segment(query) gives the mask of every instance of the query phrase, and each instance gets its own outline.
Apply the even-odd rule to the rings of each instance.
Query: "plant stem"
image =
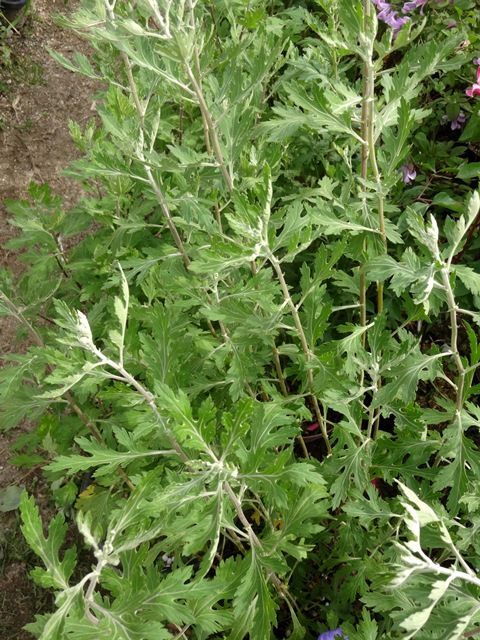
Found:
[[[457,371],[456,392],[456,417],[461,427],[461,413],[463,405],[463,400],[466,371],[459,353],[458,344],[458,330],[457,307],[453,290],[450,280],[449,264],[444,263],[441,272],[442,280],[446,294],[449,311],[451,329],[450,346]]]
[[[361,136],[363,140],[361,150],[361,178],[365,182],[368,172],[369,146],[368,135],[369,121],[371,118],[371,106],[368,67],[368,63],[365,62],[363,68],[363,82],[362,101],[361,124]],[[365,327],[367,322],[366,315],[366,278],[363,264],[360,264],[359,300],[360,312],[360,326]],[[364,0],[364,32],[368,32],[371,10],[370,0]],[[362,333],[362,344],[365,344],[366,334]],[[364,253],[366,249],[366,243],[364,240],[363,247]],[[362,190],[366,189],[362,184]]]
[[[373,62],[373,45],[375,34],[369,35],[368,31],[372,28],[371,19],[371,0],[364,0],[364,25],[365,37],[368,41],[368,50],[364,59],[362,114],[362,137],[363,141],[361,155],[361,176],[364,181],[367,177],[369,163],[376,183],[378,202],[378,226],[385,253],[387,250],[387,241],[385,231],[384,199],[381,178],[376,157],[375,136],[375,70]],[[377,313],[383,313],[383,283],[378,282],[377,287]]]
[[[362,107],[362,136],[363,142],[361,160],[361,175],[363,180],[367,179],[369,165],[376,184],[378,216],[378,226],[383,247],[383,252],[387,254],[387,241],[385,229],[385,206],[382,181],[377,161],[375,139],[375,69],[373,61],[373,45],[376,34],[369,31],[373,29],[371,18],[372,14],[371,0],[364,0],[364,23],[365,37],[368,41],[368,50],[364,62],[364,83]],[[365,273],[361,266],[360,282],[361,325],[366,326],[366,292]],[[376,438],[379,426],[381,411],[379,407],[374,417],[370,411],[368,429],[368,437]],[[377,315],[383,313],[384,307],[384,282],[377,282]],[[382,383],[381,378],[376,379],[376,388],[380,390]],[[366,337],[364,333],[364,341]]]
[[[267,257],[271,264],[276,274],[280,284],[285,301],[290,309],[291,313],[307,364],[307,379],[310,395],[314,409],[315,416],[321,430],[324,441],[327,448],[327,454],[330,455],[332,451],[325,422],[320,409],[319,404],[314,391],[314,381],[312,369],[309,366],[312,360],[312,353],[309,347],[306,337],[298,311],[292,299],[279,262],[272,252],[268,250]]]
[[[151,170],[145,158],[144,151],[144,146],[145,142],[144,137],[145,113],[144,109],[141,104],[132,70],[130,59],[124,52],[119,52],[124,64],[130,90],[140,122],[140,144],[137,150],[137,156],[144,168],[149,183],[157,199],[159,205],[175,244],[179,252],[186,270],[190,266],[191,262],[179,233],[174,222],[165,196],[159,184],[155,179]],[[113,11],[107,1],[105,4],[110,19],[112,22],[116,19]],[[212,335],[215,336],[216,332],[210,320],[207,320],[208,327]]]
[[[224,489],[233,505],[239,519],[246,531],[253,551],[262,549],[262,543],[255,533],[243,510],[241,503],[239,499],[228,482],[226,480],[223,484]],[[288,590],[286,586],[282,582],[273,571],[269,571],[268,577],[272,582],[281,597],[286,598]]]
[[[234,187],[233,179],[227,167],[225,162],[216,130],[216,126],[211,115],[204,97],[201,85],[197,81],[191,67],[185,62],[186,71],[198,101],[204,124],[205,134],[206,140],[210,140],[218,164],[229,193],[232,192]]]
[[[201,114],[207,151],[210,154],[213,148],[213,151],[227,188],[230,194],[234,188],[233,178],[225,162],[217,133],[216,125],[210,111],[205,98],[201,82],[199,56],[196,44],[194,42],[193,49],[194,62],[198,78],[196,77],[188,60],[184,59],[183,62],[186,72],[198,102]],[[190,17],[190,26],[194,33],[196,29],[195,22],[194,9],[191,2],[188,1]]]
[[[90,575],[91,576],[89,581],[87,590],[84,597],[85,603],[85,612],[86,616],[93,624],[98,625],[100,621],[92,614],[91,609],[92,604],[94,604],[93,596],[100,576],[105,565],[106,564],[104,558],[100,558],[97,563],[97,565],[94,570]]]
[[[368,64],[369,76],[369,91],[371,91],[370,99],[372,104],[368,121],[368,142],[370,162],[372,172],[376,182],[378,201],[378,217],[379,229],[385,254],[387,251],[387,242],[385,230],[384,204],[383,187],[376,157],[373,102],[374,98],[374,71],[373,64]],[[384,308],[383,293],[384,286],[382,282],[377,282],[377,313],[381,314]]]
[[[144,154],[144,139],[145,117],[145,110],[142,106],[138,93],[134,77],[130,60],[125,52],[120,51],[120,56],[124,64],[130,90],[135,107],[140,120],[140,144],[137,150],[137,155],[144,168],[149,183],[159,203],[162,213],[179,252],[185,267],[187,270],[191,262],[186,251],[182,240],[173,220],[165,197],[161,188],[155,179],[149,166],[146,161]],[[105,5],[108,16],[112,24],[115,20],[115,14],[108,0],[105,0]]]
[[[40,347],[46,347],[43,339],[38,332],[25,317],[22,313],[8,297],[4,292],[0,291],[0,298],[11,312],[14,317],[28,329],[34,343]],[[95,439],[101,444],[105,444],[102,435],[96,426],[79,406],[76,402],[70,391],[65,392],[65,398],[67,402]],[[123,469],[118,468],[117,473],[122,479],[132,492],[135,488],[135,486],[131,481]],[[52,369],[49,365],[46,370],[50,373]]]
[[[278,380],[282,394],[286,397],[288,396],[288,391],[286,385],[285,380],[282,369],[280,360],[280,356],[278,350],[274,344],[272,348],[273,358]]]
[[[131,93],[140,121],[140,144],[137,150],[137,155],[144,168],[149,183],[153,190],[176,246],[182,258],[186,270],[191,263],[186,251],[182,240],[174,222],[165,197],[161,188],[155,179],[151,170],[144,156],[144,135],[145,113],[140,101],[136,85],[132,71],[131,63],[126,53],[120,51],[120,55],[124,64]],[[109,16],[112,21],[115,17],[111,10]]]
[[[145,113],[139,97],[129,58],[124,52],[119,52],[124,63],[130,90],[140,121],[140,147],[137,151],[138,158],[144,167],[148,180],[156,196],[163,214],[186,269],[190,266],[191,262],[179,233],[175,225],[164,194],[159,184],[155,179],[143,153],[144,143],[144,125]],[[222,152],[215,125],[204,96],[200,80],[196,78],[191,66],[184,59],[184,65],[198,101],[202,116],[206,143],[208,151],[210,141],[228,191],[232,194],[234,187],[233,179],[227,168]],[[228,331],[224,324],[220,322],[220,330],[225,343],[230,341]],[[319,424],[323,422],[316,398],[314,398],[315,413]],[[107,12],[111,21],[115,20],[114,12],[106,0]],[[256,396],[247,381],[246,386],[247,391],[252,398]],[[200,68],[198,57],[198,52],[195,47],[197,73]],[[221,231],[221,222],[220,213],[217,206],[217,220]],[[215,331],[209,319],[208,324],[211,334],[215,336]],[[252,274],[256,274],[256,265],[252,263]],[[274,351],[280,364],[278,353],[274,344]],[[283,373],[279,378],[285,387]],[[190,5],[191,16],[193,21],[193,9]],[[308,375],[313,379],[312,372]]]
[[[371,402],[369,409],[368,415],[367,436],[367,441],[370,439],[375,439],[378,431],[378,427],[380,415],[380,407],[376,413],[373,407],[373,401],[377,392],[380,388],[380,377],[374,375],[372,382],[374,388],[372,393]]]
[[[274,364],[277,376],[282,394],[286,397],[288,396],[288,391],[286,386],[285,379],[283,373],[280,359],[280,355],[276,346],[275,341],[273,341],[272,350]],[[257,275],[257,265],[254,259],[250,264],[251,271],[253,276]],[[307,450],[304,441],[302,447],[304,454]],[[303,440],[302,436],[299,437]]]
[[[369,136],[371,144],[370,150],[370,154],[374,176],[376,181],[378,193],[378,206],[379,228],[380,233],[384,249],[384,253],[387,253],[387,242],[385,230],[384,205],[384,197],[382,191],[382,186],[381,177],[378,169],[374,141],[373,126],[370,126]],[[384,309],[384,286],[383,282],[377,282],[377,314],[381,314]]]
[[[6,306],[9,310],[12,316],[14,317],[22,324],[27,328],[33,340],[36,345],[42,347],[44,346],[44,342],[41,336],[38,332],[22,313],[3,291],[0,290],[0,299]]]
[[[156,181],[149,166],[147,164],[142,150],[138,152],[138,156],[143,165],[149,182],[160,205],[162,213],[166,220],[170,232],[177,248],[182,258],[182,260],[186,269],[190,266],[191,262],[179,233],[174,222],[165,197],[160,187]]]
[[[187,462],[189,458],[183,450],[168,428],[164,425],[164,420],[159,411],[154,400],[154,396],[126,370],[123,366],[107,357],[99,350],[95,348],[95,353],[100,360],[119,373],[122,379],[131,386],[142,396],[166,434],[172,447],[183,462]]]

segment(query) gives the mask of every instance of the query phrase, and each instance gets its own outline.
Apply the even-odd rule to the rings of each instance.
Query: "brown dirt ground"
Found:
[[[77,201],[81,193],[79,185],[61,175],[62,170],[78,155],[69,135],[67,122],[74,120],[82,125],[94,115],[93,106],[94,82],[63,69],[48,54],[47,47],[69,57],[76,49],[88,54],[88,45],[73,34],[56,25],[52,18],[57,14],[70,12],[80,4],[80,0],[33,0],[24,25],[6,41],[11,54],[12,64],[4,66],[0,55],[0,265],[18,273],[21,268],[16,255],[4,245],[16,233],[8,223],[5,202],[7,198],[17,199],[26,197],[29,181],[48,182],[55,192],[61,195],[69,208]],[[50,606],[48,594],[33,585],[27,574],[35,562],[21,538],[16,512],[0,513],[0,640],[23,640],[33,637],[21,628],[46,606]],[[49,509],[39,470],[18,469],[8,463],[10,445],[19,433],[0,434],[0,489],[12,484],[25,486],[34,493],[43,511]],[[16,340],[16,325],[8,319],[0,318],[0,357],[21,347]]]

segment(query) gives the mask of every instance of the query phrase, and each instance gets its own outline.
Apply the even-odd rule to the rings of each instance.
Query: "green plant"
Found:
[[[71,125],[71,135],[85,156],[67,171],[83,183],[89,195],[70,213],[46,186],[32,186],[33,203],[9,203],[21,235],[12,242],[30,267],[16,283],[6,276],[0,303],[28,332],[35,345],[1,373],[2,423],[10,428],[26,415],[40,419],[38,431],[22,439],[24,464],[35,451],[43,453],[60,512],[50,524],[47,539],[32,498],[22,498],[23,532],[48,569],[35,571],[36,582],[57,592],[57,610],[28,626],[40,638],[230,638],[310,637],[325,628],[341,628],[352,638],[458,638],[479,628],[477,527],[480,503],[478,491],[478,339],[480,274],[457,257],[468,255],[480,208],[478,192],[468,193],[454,218],[436,219],[422,200],[407,204],[401,168],[408,163],[412,140],[428,123],[425,88],[432,79],[467,64],[459,34],[424,43],[421,23],[407,25],[396,36],[379,28],[373,4],[341,0],[298,3],[145,1],[134,3],[86,2],[72,23],[95,47],[94,58],[53,56],[68,68],[107,83],[99,109],[102,127]],[[70,512],[94,558],[91,570],[74,582],[75,549],[61,552]],[[77,498],[76,483],[84,472],[93,472],[95,483]]]
[[[8,69],[11,65],[11,48],[8,42],[11,33],[11,29],[0,22],[0,63],[1,67]],[[2,92],[3,90],[3,82],[2,85]]]

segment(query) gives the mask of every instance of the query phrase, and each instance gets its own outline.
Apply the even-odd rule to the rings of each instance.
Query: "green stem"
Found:
[[[179,252],[185,267],[187,270],[191,262],[186,251],[182,240],[174,222],[165,197],[161,188],[155,179],[144,155],[144,148],[145,110],[142,106],[133,74],[130,60],[125,52],[120,51],[120,56],[124,64],[130,91],[140,122],[140,143],[137,155],[144,168],[149,183],[156,197],[165,220]],[[105,2],[106,11],[111,22],[115,23],[115,15],[113,10],[109,3]]]
[[[385,206],[382,182],[377,160],[375,140],[375,68],[373,62],[373,46],[375,34],[372,34],[368,41],[368,51],[365,59],[364,74],[364,89],[362,107],[362,140],[363,138],[361,173],[363,179],[367,178],[369,165],[376,184],[378,216],[378,227],[380,234],[384,253],[387,253],[387,241],[385,229]],[[361,326],[366,326],[366,289],[365,274],[361,266],[360,281]],[[374,416],[370,411],[368,427],[368,437],[376,438],[380,421],[380,407]],[[371,0],[364,0],[364,22],[365,36],[372,28],[371,22],[372,10]],[[377,282],[377,315],[383,313],[384,307],[384,282]],[[379,377],[376,381],[377,390],[381,388],[382,382]]]
[[[361,135],[363,142],[361,152],[361,176],[364,181],[367,177],[369,151],[368,132],[369,113],[371,110],[371,100],[370,102],[371,93],[369,83],[368,63],[365,61],[363,69],[363,84],[362,103],[361,126]],[[366,34],[369,27],[371,8],[370,0],[364,0],[364,30]]]
[[[387,252],[387,242],[385,230],[384,198],[381,177],[378,166],[376,154],[375,139],[375,124],[374,95],[375,77],[373,64],[370,58],[367,68],[368,99],[370,103],[369,114],[367,124],[367,135],[370,165],[376,184],[378,200],[378,221],[379,229],[385,253]],[[382,281],[377,284],[377,313],[379,314],[383,312],[384,305],[383,294],[384,287]]]
[[[273,359],[276,372],[282,394],[286,397],[288,396],[288,391],[286,386],[285,379],[283,373],[280,359],[280,355],[276,346],[275,341],[273,341],[272,348]],[[257,266],[255,260],[251,260],[250,267],[253,277],[257,274]],[[302,448],[305,454],[306,450],[307,451],[305,443],[303,440],[302,436],[300,436]],[[308,453],[305,457],[309,458]]]
[[[290,309],[295,326],[307,364],[307,380],[310,396],[314,409],[315,416],[321,430],[322,436],[326,446],[328,456],[332,453],[331,447],[325,422],[317,399],[314,390],[314,381],[313,372],[309,365],[311,364],[313,355],[309,347],[298,311],[292,299],[279,262],[272,252],[268,251],[267,256],[277,276],[285,301]]]
[[[370,116],[368,122],[368,141],[370,165],[372,169],[372,173],[376,183],[378,200],[378,221],[380,234],[385,254],[387,251],[387,242],[385,230],[384,198],[381,177],[379,170],[376,156],[375,139],[374,112],[373,106],[374,92],[374,71],[373,64],[369,63],[369,85],[371,92],[371,96],[372,106]],[[383,313],[384,304],[383,297],[383,283],[379,282],[377,285],[377,314]]]
[[[254,531],[243,510],[241,502],[233,490],[230,484],[225,480],[223,487],[233,505],[239,519],[245,529],[249,539],[253,553],[257,550],[261,552],[263,546],[260,540]],[[288,592],[287,588],[272,570],[268,571],[268,577],[277,590],[278,594],[283,598],[287,597]]]
[[[381,177],[376,156],[375,135],[375,68],[373,62],[373,45],[375,34],[368,41],[368,51],[365,58],[364,75],[364,89],[362,105],[362,137],[363,141],[361,175],[364,180],[367,176],[367,160],[368,160],[376,183],[378,202],[378,226],[385,252],[387,251],[387,242],[385,230],[385,223],[384,200]],[[371,0],[364,0],[364,26],[366,38],[371,25]],[[383,283],[377,283],[377,313],[383,313]]]
[[[201,114],[207,151],[210,154],[213,148],[213,151],[227,188],[230,194],[234,188],[233,178],[225,162],[217,133],[216,125],[206,101],[201,82],[200,63],[198,49],[194,41],[193,48],[193,56],[196,73],[196,75],[187,59],[183,60],[184,67],[193,90],[198,102]],[[189,0],[188,5],[190,17],[190,27],[193,32],[195,41],[196,26],[193,3]]]
[[[370,110],[368,76],[368,66],[366,61],[363,68],[363,84],[362,101],[361,124],[361,136],[363,140],[361,150],[361,177],[364,182],[367,179],[368,169],[369,147],[368,138],[368,125],[370,117]],[[367,322],[366,315],[366,280],[363,262],[360,267],[359,295],[360,317],[360,326],[365,327]],[[367,32],[371,6],[370,0],[364,0],[364,31]],[[362,344],[365,344],[366,336],[365,331],[362,335]],[[363,243],[363,254],[365,254],[366,246],[365,240]],[[366,188],[362,186],[363,191]]]
[[[106,365],[117,371],[123,381],[135,389],[143,398],[148,406],[149,406],[157,421],[164,431],[167,436],[172,447],[183,462],[187,462],[189,458],[168,428],[167,428],[155,402],[153,395],[139,382],[120,364],[115,362],[106,356],[99,350],[95,348],[95,355]]]
[[[10,311],[13,317],[27,328],[31,336],[34,343],[39,347],[46,347],[43,338],[31,323],[27,319],[24,315],[8,297],[4,292],[0,291],[0,298]],[[71,392],[67,391],[64,396],[67,402],[95,439],[102,444],[106,444],[100,432],[94,423],[84,412],[76,402]],[[122,479],[132,492],[136,488],[124,470],[118,467],[117,474]],[[51,372],[52,368],[48,366],[46,371]]]
[[[202,88],[188,63],[185,63],[186,71],[198,101],[203,121],[206,141],[210,140],[215,156],[227,188],[230,193],[233,191],[234,187],[233,179],[229,171],[225,162],[216,129],[216,126],[211,115],[204,96]],[[208,141],[207,143],[207,151],[208,149]]]
[[[450,280],[449,264],[444,264],[441,270],[441,274],[442,280],[446,294],[449,310],[451,330],[450,343],[450,347],[453,355],[453,359],[457,370],[457,378],[456,385],[457,389],[456,396],[456,416],[461,426],[461,413],[463,406],[465,381],[466,371],[459,353],[458,342],[458,322],[457,313],[458,309],[456,303],[453,289]]]
[[[130,59],[124,52],[119,52],[124,64],[131,94],[140,122],[140,147],[137,151],[137,156],[144,168],[149,183],[157,199],[159,205],[175,244],[180,254],[183,263],[186,269],[190,266],[191,262],[179,233],[174,222],[165,196],[159,184],[155,179],[151,170],[144,156],[144,137],[145,111],[141,104],[132,70]],[[113,23],[115,16],[110,6],[106,3],[107,10],[109,18]],[[216,337],[216,332],[210,320],[206,320],[210,333]]]
[[[274,343],[272,349],[274,364],[281,392],[283,396],[288,397],[288,392],[285,380],[282,369],[279,352],[275,344]]]

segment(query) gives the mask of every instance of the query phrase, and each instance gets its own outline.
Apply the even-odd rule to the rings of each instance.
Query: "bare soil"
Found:
[[[96,87],[94,82],[65,70],[49,56],[47,49],[53,49],[68,57],[76,50],[88,54],[88,45],[72,33],[55,24],[54,16],[71,12],[80,5],[80,0],[33,0],[32,6],[28,10],[24,24],[6,40],[0,40],[0,268],[6,268],[15,273],[21,272],[21,264],[16,254],[5,245],[16,232],[8,223],[5,200],[27,198],[29,182],[48,183],[56,193],[62,196],[67,207],[73,206],[81,194],[80,186],[62,175],[62,171],[78,154],[69,136],[68,125],[70,119],[84,125],[94,114],[94,94]],[[21,537],[17,512],[0,513],[0,640],[21,640],[33,638],[21,628],[33,619],[35,615],[51,605],[51,598],[45,591],[35,587],[28,575],[35,561]],[[10,446],[18,436],[19,430],[5,434],[0,433],[0,490],[10,485],[26,486],[34,494],[43,512],[51,509],[41,478],[40,469],[29,470],[21,469],[9,464]],[[0,364],[7,354],[22,347],[18,342],[15,322],[7,318],[0,318]]]

